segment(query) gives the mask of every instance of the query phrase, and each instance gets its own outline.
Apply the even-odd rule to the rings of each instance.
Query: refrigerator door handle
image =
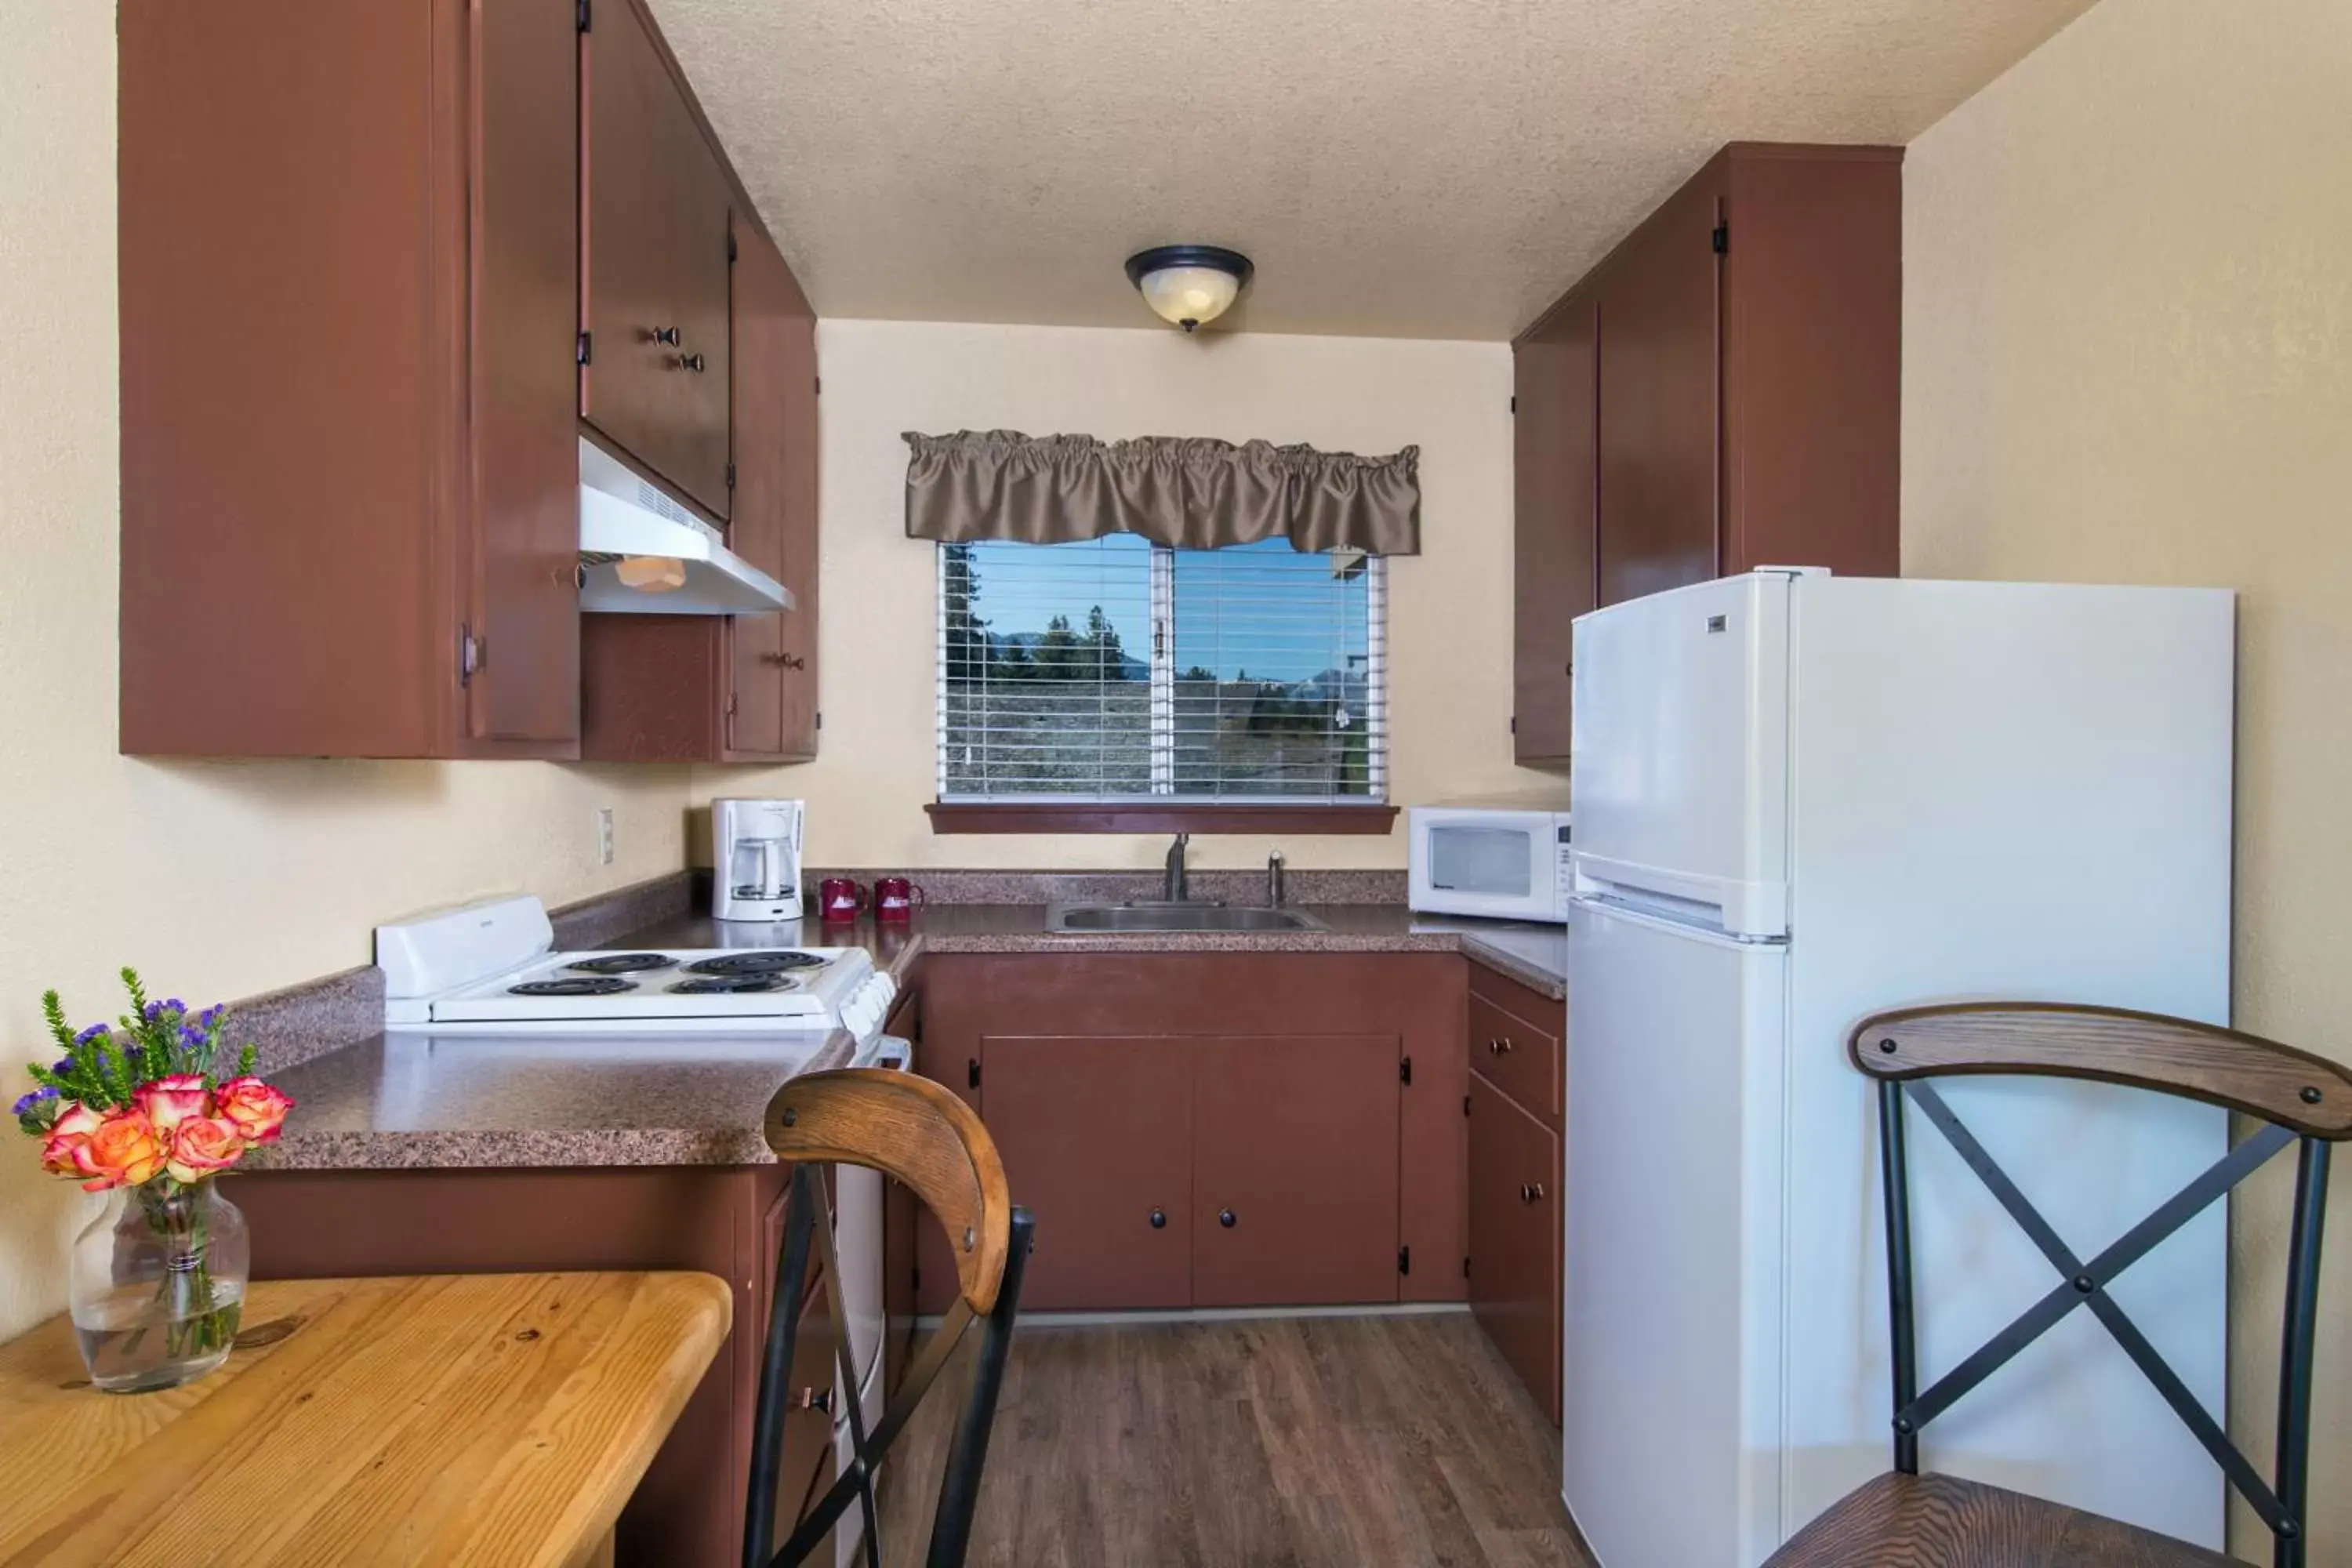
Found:
[[[1749,882],[1677,871],[1665,868],[1596,856],[1580,850],[1575,853],[1575,895],[1606,900],[1613,906],[1649,910],[1676,923],[1712,928],[1735,937],[1766,940],[1783,938],[1788,934],[1788,885],[1784,882]]]

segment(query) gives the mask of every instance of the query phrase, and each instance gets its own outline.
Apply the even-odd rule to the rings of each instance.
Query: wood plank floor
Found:
[[[1034,1326],[1017,1334],[990,1451],[969,1564],[977,1568],[1588,1568],[1559,1497],[1559,1436],[1466,1314],[1355,1318],[1304,1318],[1105,1327]],[[894,1454],[882,1511],[886,1563],[900,1568],[921,1563],[952,1411],[964,1383],[951,1367]]]

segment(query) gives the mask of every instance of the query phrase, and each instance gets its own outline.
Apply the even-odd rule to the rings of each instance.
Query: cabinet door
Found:
[[[1192,1042],[1172,1037],[991,1037],[982,1040],[983,1083],[980,1108],[1003,1162],[1011,1197],[1036,1216],[1035,1244],[1024,1282],[1023,1310],[1181,1308],[1192,1300],[1191,1235],[1193,1146],[1192,1116]],[[1388,1149],[1395,1147],[1392,1108]]]
[[[783,583],[797,601],[793,610],[731,619],[730,752],[742,755],[804,758],[814,754],[816,586],[814,320],[788,267],[770,238],[739,216],[736,224],[733,339],[735,489],[730,543],[738,554]]]
[[[730,193],[724,174],[644,16],[634,4],[600,7],[593,30],[580,39],[585,86],[583,145],[585,325],[592,335],[591,363],[581,377],[581,413],[603,433],[720,518],[728,515],[730,317],[727,249]]]
[[[1713,247],[1719,199],[1715,184],[1702,181],[1685,187],[1609,266],[1600,285],[1599,602],[1607,605],[1712,577],[1718,572],[1719,346],[1719,258]]]
[[[478,96],[471,255],[472,507],[477,668],[467,684],[469,736],[501,741],[572,741],[580,735],[579,596],[573,575],[579,529],[572,335],[578,314],[576,34],[572,7],[558,0],[526,0],[472,11]]]
[[[796,596],[796,608],[784,616],[779,641],[783,673],[782,752],[791,759],[814,758],[820,735],[819,683],[820,476],[818,372],[814,313],[803,303],[781,333],[786,413],[782,446],[785,460],[782,580]]]
[[[785,1419],[772,1524],[774,1544],[782,1544],[820,1491],[833,1451],[834,1429],[832,1408],[838,1404],[838,1375],[833,1354],[824,1271],[813,1239],[808,1281],[802,1303],[787,1394],[790,1411]],[[761,1306],[761,1321],[751,1327],[757,1342],[764,1342],[769,1313],[776,1309],[772,1295],[777,1264],[782,1251],[792,1188],[789,1184],[762,1218],[761,1273],[755,1294]]]
[[[1470,1301],[1481,1325],[1555,1424],[1560,1419],[1559,1372],[1563,1329],[1560,1309],[1561,1213],[1558,1190],[1561,1167],[1558,1137],[1474,1070],[1470,1082]]]
[[[764,234],[738,215],[734,222],[735,251],[731,333],[732,436],[736,478],[729,543],[751,565],[782,580],[787,489],[790,480],[787,374],[793,306],[800,297],[786,266]],[[774,756],[782,751],[784,676],[782,634],[785,612],[730,616],[726,748],[741,756]]]
[[[1205,1037],[1192,1042],[1194,1145],[1192,1302],[1202,1307],[1395,1301],[1398,1298],[1400,1042],[1396,1036]]]
[[[1598,478],[1598,313],[1589,296],[1569,304],[1515,350],[1515,556],[1514,749],[1520,763],[1566,760],[1570,753],[1570,622],[1594,607]]]

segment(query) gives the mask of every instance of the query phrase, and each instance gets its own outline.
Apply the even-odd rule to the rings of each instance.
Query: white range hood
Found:
[[[587,612],[718,615],[793,609],[796,604],[789,590],[727,549],[721,532],[701,521],[677,500],[583,437],[580,440],[580,557],[583,572],[581,608]]]

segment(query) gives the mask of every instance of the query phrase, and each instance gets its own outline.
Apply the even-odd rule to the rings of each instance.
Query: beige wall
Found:
[[[1911,144],[1906,168],[1904,563],[1911,574],[2212,584],[2242,591],[2235,1014],[2239,1026],[2352,1059],[2352,965],[2344,955],[2347,882],[2352,879],[2352,7],[2341,0],[2106,0]],[[2315,1426],[2314,1564],[2352,1564],[2352,1493],[2339,1484],[2352,1464],[2352,1222],[2332,1226]],[[2233,1427],[2267,1450],[2285,1188],[2275,1180],[2239,1206]]]
[[[0,1095],[10,1100],[26,1087],[20,1061],[46,1052],[37,1005],[41,988],[58,986],[79,1019],[118,1011],[113,969],[135,963],[161,990],[194,1000],[237,996],[367,961],[375,921],[468,895],[527,889],[560,901],[675,868],[682,853],[685,773],[519,763],[147,763],[116,755],[117,412],[115,275],[114,6],[91,0],[9,0],[0,20],[0,300],[16,324],[0,353],[0,648],[7,734],[0,748]],[[31,1142],[0,1126],[0,1340],[64,1305],[65,1244],[97,1201],[39,1172]],[[616,865],[596,864],[593,812],[616,809]]]
[[[782,793],[809,801],[811,856],[824,864],[866,866],[1111,867],[1157,865],[1164,837],[931,836],[922,806],[934,798],[935,547],[903,535],[904,431],[1005,428],[1123,437],[1150,434],[1269,439],[1374,454],[1420,445],[1425,553],[1391,563],[1391,800],[1405,804],[1470,792],[1539,787],[1551,781],[1514,767],[1510,748],[1511,435],[1509,350],[1501,344],[1234,334],[1189,338],[1162,327],[1123,330],[824,321],[818,336],[823,376],[823,745],[816,763],[782,770],[697,770],[696,795]],[[1196,866],[1245,866],[1279,846],[1297,867],[1402,867],[1402,831],[1385,838],[1213,838],[1195,844]]]

